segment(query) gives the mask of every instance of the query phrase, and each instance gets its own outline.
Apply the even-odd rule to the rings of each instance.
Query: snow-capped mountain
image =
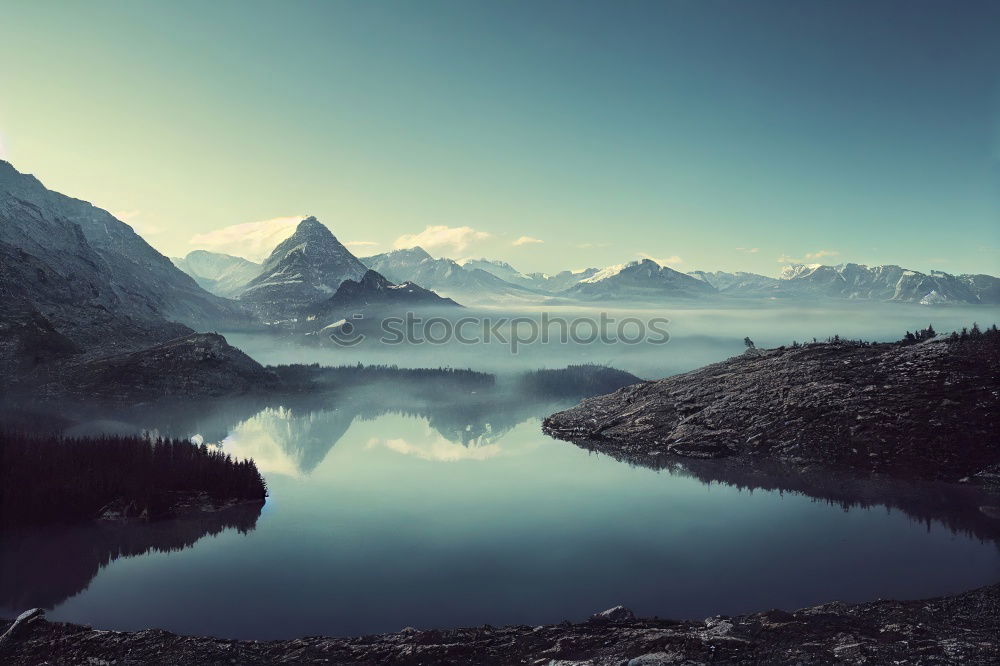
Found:
[[[963,274],[956,277],[977,294],[982,304],[1000,304],[1000,278],[984,274]]]
[[[819,295],[837,298],[934,304],[951,303],[981,303],[980,290],[989,295],[989,276],[980,276],[978,281],[937,271],[927,274],[893,265],[884,265],[871,267],[853,263],[847,263],[835,266],[821,265],[791,265],[783,270],[779,287],[782,295],[793,296]],[[981,289],[976,288],[976,284],[982,285]]]
[[[825,298],[918,303],[929,305],[953,303],[974,304],[1000,304],[1000,279],[987,275],[952,275],[934,270],[927,274],[894,265],[868,266],[852,263],[833,266],[818,264],[793,264],[784,267],[778,279],[751,273],[737,273],[694,271],[689,274],[717,288],[721,294],[728,296],[778,298]]]
[[[468,268],[451,259],[433,257],[420,247],[413,247],[362,258],[362,263],[394,282],[414,282],[445,296],[453,298],[461,302],[493,302],[513,300],[537,300],[540,295],[535,291],[509,282],[478,268]]]
[[[259,275],[250,281],[240,294],[240,300],[250,304],[264,316],[287,316],[332,296],[346,279],[359,280],[368,269],[321,223],[313,216],[300,221],[295,233],[276,247],[262,265]]]
[[[716,288],[702,280],[658,264],[652,260],[644,259],[601,269],[591,276],[581,281],[563,293],[568,296],[589,300],[619,300],[660,301],[676,298],[687,299],[714,296],[717,292]]]
[[[182,258],[170,257],[174,265],[192,277],[204,289],[219,296],[230,298],[237,298],[248,283],[260,274],[262,265],[237,256],[201,250],[194,250]]]
[[[554,275],[537,272],[529,273],[522,273],[508,263],[500,260],[493,260],[483,258],[461,261],[462,266],[467,269],[473,268],[483,270],[512,284],[535,290],[553,293],[561,292],[573,286],[582,280],[590,277],[597,273],[599,269],[592,268],[576,271],[562,271]]]
[[[773,296],[780,284],[779,279],[748,272],[729,272],[717,271],[713,272],[699,271],[692,271],[688,274],[707,283],[717,289],[721,294],[737,296],[755,296],[768,297]]]

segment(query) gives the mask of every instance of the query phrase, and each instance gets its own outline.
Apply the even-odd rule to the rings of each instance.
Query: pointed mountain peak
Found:
[[[411,248],[408,248],[408,252],[412,255],[418,257],[422,259],[431,259],[432,257],[425,249],[420,246],[415,246]]]
[[[334,237],[332,233],[328,227],[322,223],[315,216],[310,216],[300,221],[292,237],[300,236],[315,237]]]

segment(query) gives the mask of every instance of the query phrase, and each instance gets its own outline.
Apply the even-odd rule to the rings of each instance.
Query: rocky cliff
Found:
[[[768,350],[751,350],[745,355],[670,378],[633,385],[610,394],[584,400],[578,407],[549,416],[542,427],[552,436],[584,442],[589,447],[628,457],[722,458],[736,457],[748,460],[778,460],[804,467],[828,466],[914,477],[957,480],[983,472],[1000,461],[1000,380],[1000,335],[989,333],[968,341],[934,340],[912,345],[834,342]]]

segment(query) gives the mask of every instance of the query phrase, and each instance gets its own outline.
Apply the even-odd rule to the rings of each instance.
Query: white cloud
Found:
[[[805,264],[813,262],[824,257],[830,257],[839,255],[840,253],[834,250],[825,250],[821,249],[814,252],[807,252],[802,259],[783,254],[777,259],[777,263],[792,264]]]
[[[441,437],[437,437],[428,442],[412,443],[400,438],[380,440],[376,438],[371,439],[366,443],[368,448],[383,446],[388,449],[404,455],[413,456],[423,460],[439,462],[454,462],[464,460],[484,460],[495,457],[502,452],[498,444],[490,444],[475,446],[466,446],[456,442],[452,442]]]
[[[304,216],[295,215],[232,225],[194,236],[188,242],[197,249],[206,249],[242,257],[255,261],[260,261],[268,256],[277,245],[291,235]]]
[[[343,244],[349,248],[357,248],[361,249],[373,247],[380,245],[376,242],[372,241],[348,241]]]
[[[490,238],[491,234],[476,230],[468,226],[456,227],[449,227],[445,225],[433,225],[425,228],[422,232],[415,234],[405,234],[396,239],[393,245],[394,249],[404,249],[419,246],[425,249],[436,248],[449,248],[457,252],[462,252],[472,243]]]
[[[663,258],[658,258],[642,252],[641,252],[636,255],[642,259],[648,259],[653,261],[662,266],[666,266],[683,264],[684,262],[682,258],[676,255]]]
[[[808,259],[818,259],[829,256],[835,256],[839,255],[839,252],[834,250],[819,250],[812,253],[806,253],[805,257]]]
[[[759,248],[753,247],[754,248],[737,247],[736,250],[742,252],[750,254],[755,254],[759,252]]]
[[[513,241],[512,245],[517,246],[521,246],[531,244],[540,244],[545,242],[540,239],[528,236],[522,236]]]

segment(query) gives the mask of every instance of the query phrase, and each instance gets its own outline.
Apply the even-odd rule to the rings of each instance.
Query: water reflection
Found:
[[[1000,521],[980,507],[997,505],[996,497],[961,486],[869,479],[775,466],[743,467],[724,460],[613,459],[540,434],[540,418],[567,405],[559,400],[524,396],[504,385],[485,392],[379,383],[334,394],[141,406],[113,412],[66,412],[61,429],[151,431],[173,436],[199,435],[239,457],[252,456],[267,476],[272,495],[263,519],[251,516],[132,526],[91,526],[3,536],[0,546],[0,604],[11,613],[32,605],[57,606],[52,617],[122,630],[157,626],[178,632],[261,639],[313,634],[354,635],[418,626],[559,622],[622,602],[647,615],[693,617],[774,607],[790,609],[833,599],[910,598],[953,592],[994,581],[999,573]],[[198,539],[227,529],[254,530],[244,539]],[[141,555],[184,548],[183,555],[166,559]]]
[[[5,532],[0,540],[0,608],[9,611],[0,615],[8,617],[30,607],[51,608],[86,589],[98,572],[120,558],[134,557],[156,552],[172,552],[190,548],[202,538],[230,529],[246,534],[255,529],[263,505],[255,503],[234,506],[222,511],[178,519],[153,522],[109,523],[36,528]]]
[[[777,463],[759,462],[753,466],[725,459],[679,459],[664,455],[650,456],[601,454],[627,464],[694,478],[705,484],[719,484],[751,492],[760,491],[798,494],[842,508],[845,512],[851,509],[880,507],[899,511],[930,528],[932,524],[938,524],[957,534],[1000,543],[1000,495],[975,486],[898,479],[882,476],[861,476],[824,469],[805,469]],[[585,443],[576,443],[580,447],[590,451],[596,451]]]

